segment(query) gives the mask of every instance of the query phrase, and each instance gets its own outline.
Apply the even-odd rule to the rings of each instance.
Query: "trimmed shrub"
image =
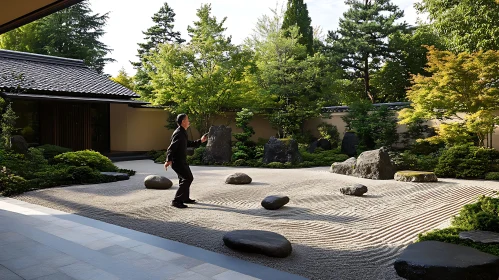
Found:
[[[474,146],[469,144],[464,145],[458,145],[444,150],[435,169],[436,175],[440,177],[461,178],[465,179],[468,178],[485,178],[485,174],[497,170],[493,170],[496,162],[499,158],[499,151],[492,149]]]
[[[490,172],[486,174],[485,179],[488,180],[498,180],[499,182],[499,172]]]
[[[187,161],[189,164],[196,165],[202,165],[203,163],[203,159],[206,149],[207,148],[202,146],[194,150],[194,154],[191,156],[187,156]]]
[[[84,151],[70,152],[58,155],[54,159],[54,163],[62,163],[67,165],[79,167],[80,166],[87,166],[93,169],[104,172],[115,172],[119,169],[114,165],[110,159],[104,156],[97,152],[89,150]]]
[[[43,151],[43,155],[45,159],[49,160],[53,159],[57,155],[69,152],[72,152],[72,149],[58,146],[54,145],[51,145],[47,144],[47,145],[38,146],[37,149],[39,149]]]

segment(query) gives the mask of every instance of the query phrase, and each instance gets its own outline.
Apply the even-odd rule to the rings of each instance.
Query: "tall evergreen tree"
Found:
[[[86,64],[102,73],[104,67],[107,62],[114,60],[105,56],[112,50],[99,40],[105,33],[103,29],[108,18],[108,14],[93,14],[88,1],[84,1],[80,3],[41,19],[25,26],[2,35],[0,35],[0,48],[69,58],[80,59],[84,60]]]
[[[393,56],[395,50],[391,49],[388,43],[388,38],[390,35],[400,31],[404,31],[407,27],[407,23],[396,24],[395,21],[403,17],[403,11],[401,10],[389,0],[346,0],[345,3],[350,6],[349,10],[343,14],[343,18],[340,21],[339,28],[336,32],[330,31],[328,35],[328,39],[331,44],[331,52],[339,56],[339,62],[347,72],[350,79],[362,79],[364,86],[364,97],[374,102],[378,101],[376,94],[371,88],[370,83],[370,76],[373,71],[378,69],[385,58]]]
[[[132,64],[137,70],[135,77],[135,89],[141,96],[145,100],[151,100],[152,96],[152,90],[151,79],[146,70],[148,62],[147,57],[157,50],[160,45],[168,43],[182,43],[186,41],[181,38],[180,32],[173,31],[174,27],[175,15],[176,15],[166,1],[158,12],[154,14],[152,18],[154,25],[142,33],[145,35],[145,43],[139,43],[138,56],[140,61],[136,62],[132,62]]]
[[[297,25],[299,29],[299,33],[302,37],[299,39],[299,43],[306,46],[308,55],[313,55],[314,50],[313,47],[314,43],[313,39],[313,35],[314,31],[311,25],[311,19],[308,12],[307,5],[303,0],[288,0],[287,9],[285,13],[283,22],[282,29],[287,30],[291,27]]]

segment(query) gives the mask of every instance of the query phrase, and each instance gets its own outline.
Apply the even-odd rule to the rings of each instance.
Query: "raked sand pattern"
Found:
[[[229,255],[314,279],[336,279],[341,280],[356,279],[400,279],[394,271],[392,263],[401,250],[416,238],[418,233],[432,229],[446,223],[463,205],[474,201],[477,196],[491,194],[499,189],[499,182],[444,180],[438,183],[404,183],[393,181],[375,181],[328,173],[326,168],[284,170],[266,169],[210,167],[192,167],[195,179],[191,189],[191,196],[201,203],[184,210],[168,207],[177,187],[176,175],[171,170],[165,172],[162,165],[153,164],[150,160],[119,163],[120,167],[138,170],[136,175],[130,180],[110,184],[79,186],[41,190],[25,194],[16,198],[29,202],[92,218]],[[262,256],[241,254],[224,247],[222,237],[225,232],[238,229],[270,230],[286,236],[293,243],[293,254],[285,259],[274,259]],[[143,179],[149,174],[158,174],[166,176],[174,181],[174,187],[169,190],[146,190],[143,186]],[[280,210],[270,211],[263,209],[260,205],[261,200],[269,195],[286,195],[290,197],[290,203]],[[225,176],[235,172],[245,172],[253,178],[253,185],[224,185]],[[370,190],[364,197],[343,196],[338,188],[355,183],[365,184]]]

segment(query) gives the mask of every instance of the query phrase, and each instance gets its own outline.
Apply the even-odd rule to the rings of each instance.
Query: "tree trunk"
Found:
[[[365,93],[366,97],[370,99],[373,104],[374,102],[374,98],[371,94],[370,92],[370,88],[369,83],[370,83],[369,70],[369,66],[368,57],[367,55],[364,61],[365,65],[364,70],[364,79]]]

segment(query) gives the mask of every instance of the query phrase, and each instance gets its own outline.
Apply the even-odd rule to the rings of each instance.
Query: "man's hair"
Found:
[[[187,116],[187,114],[183,113],[184,114],[179,114],[176,119],[178,126],[181,126],[182,122]]]

